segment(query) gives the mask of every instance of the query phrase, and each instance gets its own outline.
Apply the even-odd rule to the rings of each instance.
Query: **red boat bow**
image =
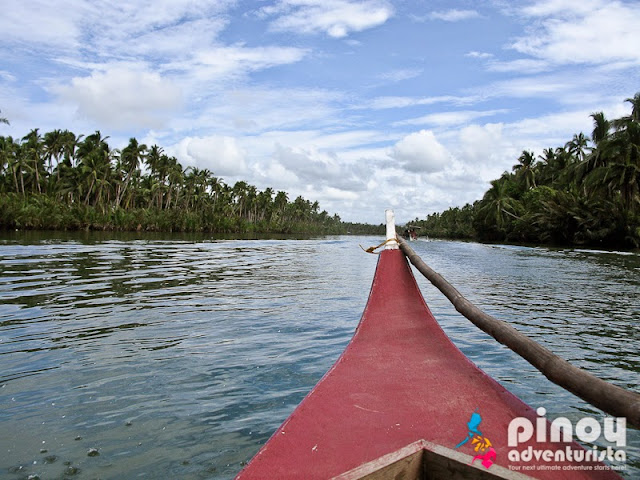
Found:
[[[239,475],[237,479],[328,479],[422,441],[477,458],[473,463],[479,469],[511,468],[536,478],[562,479],[597,478],[619,478],[613,471],[601,470],[602,464],[589,463],[529,461],[512,461],[508,459],[507,431],[510,421],[516,417],[527,417],[535,424],[536,412],[475,366],[446,336],[426,305],[403,253],[399,250],[386,250],[381,253],[366,308],[352,340],[338,360]],[[575,443],[539,443],[532,439],[524,447],[542,450],[582,449]],[[471,417],[475,411],[482,422],[473,423]],[[554,465],[559,469],[537,469],[542,465]],[[491,448],[493,454],[478,456]],[[595,470],[578,470],[585,467],[591,466]]]

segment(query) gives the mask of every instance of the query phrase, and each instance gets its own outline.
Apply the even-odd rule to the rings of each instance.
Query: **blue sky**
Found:
[[[543,148],[561,146],[578,132],[592,132],[591,112],[602,111],[612,119],[630,111],[624,100],[640,90],[640,2],[599,0],[462,1],[382,0],[130,0],[126,2],[5,0],[0,25],[0,109],[11,125],[0,125],[0,135],[23,136],[35,127],[44,132],[59,128],[87,135],[99,129],[113,148],[122,148],[130,137],[161,146],[185,166],[207,168],[230,184],[242,179],[262,189],[269,187],[320,202],[320,207],[349,221],[382,223],[384,208],[393,207],[400,222],[480,199],[492,180],[511,168],[524,148],[540,154]]]

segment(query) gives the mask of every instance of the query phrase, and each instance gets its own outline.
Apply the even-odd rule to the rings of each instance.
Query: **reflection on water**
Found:
[[[0,429],[11,434],[0,435],[0,478],[17,479],[37,474],[46,479],[75,474],[75,478],[232,478],[339,356],[354,331],[367,299],[377,257],[363,253],[357,244],[378,244],[378,238],[338,237],[290,240],[281,239],[233,240],[170,236],[81,236],[74,234],[24,238],[13,234],[0,243]],[[636,254],[491,246],[453,242],[414,242],[414,249],[432,266],[489,313],[507,320],[571,362],[625,387],[638,390],[640,257]],[[552,416],[598,415],[597,411],[549,382],[530,366],[467,322],[425,280],[418,278],[424,295],[445,330],[473,361],[532,406],[544,406]],[[630,476],[640,474],[638,432],[630,431],[627,451]]]
[[[365,304],[376,258],[362,254],[354,239],[219,241],[189,240],[76,240],[69,239],[26,242],[6,241],[0,244],[0,431],[13,433],[0,436],[0,478],[22,478],[34,473],[44,478],[58,477],[72,466],[81,478],[229,478],[240,468],[240,463],[250,457],[334,361],[348,341]],[[87,456],[90,448],[98,448],[99,456]]]

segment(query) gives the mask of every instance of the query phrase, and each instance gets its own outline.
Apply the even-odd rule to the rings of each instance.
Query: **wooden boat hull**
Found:
[[[478,454],[470,441],[456,448],[469,434],[468,422],[475,411],[482,418],[477,430],[490,441],[495,453],[495,462],[487,468],[478,461],[473,462],[472,468],[491,472],[499,467],[514,472],[512,477],[496,478],[526,478],[516,472],[544,479],[619,478],[613,471],[601,470],[602,464],[565,461],[512,461],[508,459],[507,431],[510,421],[518,416],[528,418],[535,424],[537,413],[479,369],[457,349],[441,329],[424,301],[406,259],[400,250],[386,250],[381,253],[366,308],[352,340],[338,360],[237,477],[241,479],[327,479],[341,475],[345,478],[388,478],[359,476],[357,469],[423,441],[471,457]],[[540,450],[581,449],[576,443],[545,443],[532,440],[518,448],[531,447]],[[536,469],[550,465],[557,466],[557,470]],[[475,478],[473,474],[458,478]],[[593,470],[579,470],[574,468],[593,468]]]

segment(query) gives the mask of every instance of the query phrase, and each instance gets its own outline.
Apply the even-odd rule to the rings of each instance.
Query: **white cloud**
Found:
[[[363,105],[358,108],[362,108],[378,110],[409,107],[420,104],[429,104],[436,103],[440,100],[434,99],[433,100],[427,99],[420,99],[411,97],[399,96],[384,96],[370,99]]]
[[[546,76],[523,76],[495,82],[482,87],[480,95],[485,98],[499,98],[503,97],[524,98],[551,98],[561,100],[562,94],[576,89],[576,82],[580,83],[580,79],[570,75],[548,75]]]
[[[466,96],[459,96],[445,95],[447,96],[423,97],[391,96],[376,97],[371,99],[365,105],[353,107],[356,108],[364,108],[376,110],[403,108],[417,106],[431,105],[441,103],[448,103],[454,105],[465,105],[474,103],[481,99],[478,95]]]
[[[207,98],[206,105],[199,107],[199,113],[181,121],[179,128],[188,129],[196,125],[200,128],[213,128],[217,131],[229,134],[248,134],[252,135],[270,131],[277,135],[291,135],[295,132],[282,132],[293,129],[297,132],[302,132],[303,138],[307,138],[306,127],[315,130],[337,123],[339,116],[338,103],[343,99],[340,93],[327,90],[298,88],[286,89],[259,87],[238,87],[218,90]]]
[[[459,130],[454,138],[456,158],[461,162],[464,171],[481,182],[486,182],[499,177],[502,172],[510,167],[516,157],[517,148],[512,143],[515,137],[510,139],[504,133],[504,125],[499,123],[491,123],[483,125],[470,125]],[[482,190],[476,188],[476,195],[481,194]]]
[[[308,150],[312,149],[321,152],[340,152],[340,159],[344,161],[356,161],[361,158],[385,158],[385,154],[377,155],[385,149],[368,147],[369,145],[393,140],[397,138],[388,133],[372,130],[348,130],[338,132],[319,130],[275,131],[268,131],[255,138],[256,141],[272,145],[280,144],[300,150]]]
[[[333,187],[326,187],[320,196],[328,200],[340,200],[338,201],[351,200],[351,201],[359,199],[359,195],[354,192],[347,191],[338,189]]]
[[[135,64],[152,65],[154,70],[179,81],[185,89],[199,90],[210,88],[210,82],[237,80],[250,73],[285,64],[296,63],[308,53],[307,49],[285,46],[258,45],[250,47],[241,42],[229,45],[221,43],[218,37],[230,22],[226,12],[234,0],[138,0],[131,2],[116,2],[97,8],[88,0],[70,0],[74,3],[66,9],[50,2],[24,2],[9,0],[10,4],[0,17],[0,29],[10,42],[19,44],[29,55],[46,53],[47,61],[90,72],[106,69],[113,64]]]
[[[159,40],[160,36],[152,32],[164,33],[166,44],[180,28],[174,28],[178,24],[191,21],[199,17],[209,19],[209,28],[221,21],[220,17],[233,2],[228,0],[217,0],[213,2],[206,0],[139,0],[127,2],[109,2],[98,5],[89,0],[68,0],[63,3],[41,0],[4,0],[0,20],[0,29],[3,33],[3,40],[33,45],[37,50],[48,50],[53,48],[76,51],[79,56],[81,48],[89,53],[89,57],[116,58],[131,58],[129,51],[144,47],[140,40]],[[219,27],[209,31],[217,34]]]
[[[490,61],[487,65],[488,71],[499,72],[515,72],[527,75],[547,71],[553,68],[552,66],[548,61],[528,58],[526,59],[520,59],[509,61]]]
[[[219,17],[211,17],[209,18],[198,18],[177,24],[169,24],[163,27],[150,29],[135,35],[135,42],[131,42],[127,49],[130,54],[143,55],[155,58],[162,58],[166,56],[177,58],[192,54],[215,44],[217,37],[229,23],[226,19]]]
[[[188,55],[186,59],[173,61],[164,65],[164,69],[169,71],[173,70],[184,71],[195,80],[200,83],[208,81],[215,81],[233,79],[248,73],[276,66],[298,62],[306,55],[307,51],[303,49],[292,47],[258,47],[252,48],[239,45],[237,46],[214,46],[196,51],[191,58]]]
[[[588,136],[593,127],[592,119],[588,116],[592,113],[588,110],[573,110],[575,111],[560,112],[532,118],[525,118],[512,123],[508,125],[508,134],[518,137],[526,136],[532,141],[536,139],[541,139],[544,143],[558,146],[562,145],[567,141],[571,139],[572,135],[581,131]]]
[[[87,125],[79,126],[74,108],[67,105],[34,102],[27,98],[21,96],[20,92],[13,88],[2,86],[0,90],[0,102],[1,116],[9,119],[11,125],[2,125],[0,136],[10,134],[15,138],[20,138],[37,125],[42,133],[66,126],[74,125],[74,132],[91,133],[94,129],[93,125]],[[84,131],[80,129],[84,126]]]
[[[422,69],[398,69],[381,74],[377,77],[382,80],[396,82],[413,78],[420,76],[422,73]]]
[[[452,9],[444,11],[434,11],[429,14],[429,18],[433,20],[441,20],[449,22],[454,22],[476,18],[480,17],[480,15],[477,11],[473,10],[467,10]]]
[[[575,0],[537,0],[522,9],[523,13],[529,16],[540,17],[557,14],[566,13],[571,13],[575,15],[581,15],[588,14],[602,5],[602,0],[583,0],[579,2],[575,2]]]
[[[275,31],[291,31],[302,34],[315,34],[323,32],[331,37],[338,38],[346,37],[352,32],[358,32],[384,24],[393,15],[393,8],[386,0],[367,0],[356,2],[345,0],[280,0],[275,6],[262,8],[261,13],[265,16],[278,16],[271,23],[271,29]]]
[[[343,161],[334,153],[321,152],[315,148],[294,148],[277,144],[275,150],[273,158],[288,171],[296,176],[300,184],[316,187],[321,186],[326,186],[352,192],[365,190],[367,178],[372,174],[359,163],[348,163]]]
[[[102,125],[118,131],[134,128],[161,128],[174,112],[179,109],[182,101],[181,89],[171,81],[154,72],[139,67],[123,65],[108,67],[105,71],[97,71],[87,77],[74,77],[69,84],[52,87],[53,91],[65,102],[76,106],[78,115],[95,121]]]
[[[2,6],[2,13],[0,17],[0,29],[4,41],[8,44],[35,44],[46,50],[54,48],[70,49],[78,47],[80,34],[79,20],[85,9],[84,2],[80,1],[71,2],[68,7],[63,9],[55,2],[39,0],[27,2],[23,0],[4,0]]]
[[[499,110],[477,111],[472,110],[460,111],[449,111],[434,113],[419,117],[396,122],[395,125],[433,125],[441,127],[458,125],[467,123],[480,118],[488,117],[507,112],[504,108]]]
[[[9,83],[14,83],[17,79],[14,75],[7,71],[1,70],[0,71],[0,79]]]
[[[465,57],[483,59],[488,59],[493,57],[494,55],[490,53],[486,52],[471,51],[466,54],[465,53]]]
[[[269,161],[259,165],[255,168],[257,173],[262,176],[261,180],[256,181],[257,185],[262,183],[278,190],[285,190],[290,192],[291,188],[300,186],[299,178],[294,173],[278,162]]]
[[[407,170],[411,172],[424,172],[431,173],[443,170],[451,163],[452,157],[450,153],[436,138],[433,132],[428,130],[420,130],[422,131],[412,133],[397,142],[390,152],[390,156],[397,161]]]
[[[246,153],[235,138],[224,136],[213,135],[204,137],[186,137],[177,144],[165,150],[176,157],[185,165],[191,165],[200,168],[207,168],[217,176],[237,177],[247,173]]]
[[[547,0],[535,2],[521,11],[524,16],[537,20],[529,31],[512,43],[511,48],[521,53],[556,64],[576,64],[580,63],[595,64],[608,63],[614,61],[630,61],[640,65],[640,6],[637,2],[625,3],[619,1],[599,0],[589,0],[577,3],[565,0]]]

